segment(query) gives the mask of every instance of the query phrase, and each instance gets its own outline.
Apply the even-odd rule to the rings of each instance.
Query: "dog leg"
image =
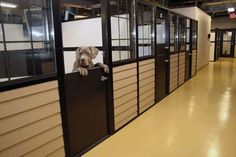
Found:
[[[94,67],[101,67],[105,73],[109,73],[109,68],[106,64],[98,63],[94,65],[96,66]]]
[[[80,73],[80,75],[85,76],[89,75],[88,74],[88,70],[87,69],[82,67],[78,67],[75,71]]]

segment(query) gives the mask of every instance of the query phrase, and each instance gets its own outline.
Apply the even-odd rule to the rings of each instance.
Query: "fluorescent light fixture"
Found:
[[[79,15],[75,15],[75,17],[74,15],[75,19],[85,18],[89,16]]]
[[[11,8],[16,8],[18,6],[16,4],[12,3],[4,2],[0,2],[0,6],[2,7]]]
[[[231,12],[230,13],[235,11],[235,9],[231,7],[231,8],[226,9],[229,11],[227,12]]]

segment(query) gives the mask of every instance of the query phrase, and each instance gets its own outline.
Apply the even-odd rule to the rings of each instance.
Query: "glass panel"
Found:
[[[222,54],[225,55],[230,55],[230,54],[231,50],[230,52],[231,48],[231,42],[223,42],[223,47]]]
[[[190,49],[190,45],[188,43],[186,46],[186,51],[189,51]]]
[[[185,51],[186,41],[186,18],[180,17],[179,20],[179,43],[180,51]]]
[[[30,41],[30,27],[27,27],[27,23],[21,23],[22,24],[16,23],[12,23],[14,24],[4,24],[5,37],[6,41]],[[22,21],[23,22],[23,18],[24,18],[26,17],[22,16],[21,15]],[[22,11],[20,8],[19,11]],[[15,15],[10,15],[13,16]]]
[[[31,43],[7,43],[6,45],[7,51],[18,50],[28,50],[32,49]]]
[[[54,34],[52,16],[51,4],[51,0],[43,0],[40,1],[30,0],[25,1],[12,1],[6,2],[16,7],[12,8],[1,7],[0,11],[1,15],[1,19],[2,25],[4,29],[0,28],[0,41],[3,43],[0,43],[0,55],[3,54],[8,56],[8,59],[1,57],[1,68],[8,70],[9,71],[5,72],[10,74],[10,80],[13,80],[22,78],[42,75],[51,74],[56,72],[55,64],[54,49]],[[3,34],[5,34],[6,41],[3,41]],[[4,44],[6,44],[6,51],[4,51]],[[9,65],[9,69],[6,69],[7,65]]]
[[[4,44],[1,44],[0,42],[0,52],[1,54],[4,50]]]
[[[0,41],[3,41],[3,36],[2,23],[0,23]]]
[[[171,53],[178,52],[178,23],[177,16],[173,14],[171,14],[170,17],[170,51]]]
[[[133,27],[131,31],[130,28],[130,20],[134,20],[134,18],[130,18],[132,14],[131,12],[132,8],[132,1],[126,0],[113,0],[115,1],[110,1],[111,17],[111,24],[112,44],[112,54],[113,62],[122,60],[126,60],[130,59],[135,58],[136,54],[135,56],[134,45],[133,47],[135,41],[133,40],[134,36],[130,37],[131,32],[134,28]]]
[[[31,25],[32,33],[32,37],[34,41],[43,41],[48,40],[48,37],[46,37],[50,34],[47,31],[47,25],[45,25],[44,20],[47,20],[47,18],[43,11],[42,12],[42,8],[34,8],[29,10],[31,11],[27,13],[32,15],[30,17],[31,23],[30,21]]]
[[[186,26],[188,28],[190,28],[190,19],[187,19],[186,22],[187,23]]]
[[[33,58],[32,51],[28,51],[30,52],[13,52],[9,53],[9,60],[10,70],[11,80],[14,79],[23,77],[32,76],[34,75],[33,70]]]
[[[192,29],[192,38],[191,36],[192,40],[192,49],[196,49],[197,47],[197,22],[196,21],[192,21],[192,27],[191,25]]]
[[[85,19],[99,17],[101,16],[101,4],[100,0],[79,0],[75,1],[75,0],[70,1],[66,0],[68,1],[63,1],[61,4],[62,17],[63,21],[66,21],[80,19]]]
[[[112,55],[112,61],[115,62],[120,60],[121,59],[120,52],[121,51],[111,51],[113,52]]]
[[[149,56],[154,54],[154,52],[152,50],[152,39],[153,41],[152,34],[152,27],[153,23],[152,16],[152,8],[151,6],[139,3],[138,6],[138,43],[139,43],[138,47],[139,53],[139,57]]]
[[[224,32],[223,35],[223,41],[227,41],[231,42],[232,36],[232,32]]]
[[[156,28],[157,32],[156,37],[157,44],[165,44],[166,40],[166,33],[165,35],[166,31],[165,28],[166,24],[165,20],[159,19],[157,19]],[[172,41],[170,42],[173,42],[173,38]],[[172,29],[171,31],[173,31]]]

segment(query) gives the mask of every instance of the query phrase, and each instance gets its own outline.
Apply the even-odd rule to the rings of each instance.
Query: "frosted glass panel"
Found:
[[[26,25],[22,24],[4,24],[5,35],[6,41],[30,41],[29,31]]]
[[[6,46],[8,51],[17,50],[28,50],[32,49],[31,44],[32,43],[7,43]]]
[[[223,42],[223,47],[222,54],[225,55],[230,55],[231,43],[229,42]]]
[[[87,19],[70,22],[62,23],[63,43],[63,47],[71,47],[90,46],[102,46],[102,29],[101,18],[94,18],[92,19]],[[80,29],[75,29],[78,28]]]
[[[4,44],[0,44],[0,51],[5,51],[4,50]],[[0,52],[0,53],[1,53],[2,52]]]
[[[0,41],[3,41],[3,34],[2,27],[0,25]],[[1,25],[1,22],[0,24]]]
[[[156,26],[157,33],[156,36],[157,40],[156,38],[158,44],[165,44],[166,37],[165,30],[165,21],[159,21],[161,22],[157,25]],[[173,29],[172,30],[173,32]]]

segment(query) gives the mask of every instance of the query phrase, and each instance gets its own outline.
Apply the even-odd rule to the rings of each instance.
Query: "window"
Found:
[[[192,21],[192,27],[191,25],[192,29],[192,49],[196,49],[197,47],[197,22],[196,21]]]
[[[170,53],[178,52],[178,20],[176,15],[172,14],[170,14]]]
[[[138,4],[138,51],[139,57],[151,56],[154,55],[154,51],[152,49],[152,37],[153,21],[152,12],[152,8],[151,6],[139,3]]]
[[[187,32],[186,37],[186,51],[189,51],[190,49],[190,19],[186,19],[186,34]]]
[[[133,31],[135,27],[133,27],[132,28],[131,21],[135,19],[132,17],[132,1],[130,0],[114,0],[110,2],[111,10],[111,25],[112,53],[112,58],[113,62],[132,59],[136,57],[135,52],[134,44],[135,42],[131,36],[131,31]]]
[[[101,0],[78,0],[76,1],[64,1],[64,3],[61,3],[61,14],[63,18],[69,11],[73,18],[65,19],[62,22],[62,28],[63,44],[64,54],[63,52],[64,60],[64,68],[65,74],[69,74],[74,72],[73,67],[76,60],[76,51],[78,47],[88,47],[92,46],[98,48],[99,50],[98,54],[94,60],[93,58],[93,64],[99,63],[104,63],[103,40],[102,24],[101,11]]]
[[[183,52],[184,50],[185,52],[186,46],[186,18],[182,17],[180,17],[179,20],[179,51]]]
[[[66,0],[68,1],[64,1],[61,3],[62,13],[62,20],[65,21],[71,21],[80,19],[84,19],[100,17],[101,15],[101,4],[100,0],[76,0],[78,1]]]
[[[9,0],[8,2],[10,7],[1,7],[0,14],[1,18],[0,35],[0,82],[10,81],[18,79],[40,76],[44,75],[55,74],[56,72],[54,48],[54,34],[52,18],[52,13],[50,0],[41,0],[17,1]]]

